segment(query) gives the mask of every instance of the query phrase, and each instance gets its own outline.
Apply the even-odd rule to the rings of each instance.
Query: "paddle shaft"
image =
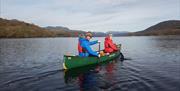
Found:
[[[100,52],[100,41],[99,43],[99,54]]]

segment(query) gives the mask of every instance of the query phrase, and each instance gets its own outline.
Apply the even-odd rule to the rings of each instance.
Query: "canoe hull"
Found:
[[[119,57],[120,53],[120,51],[116,51],[118,52],[115,52],[111,54],[105,56],[99,57],[101,58],[95,57],[86,57],[72,56],[68,56],[64,55],[64,61],[63,65],[64,69],[69,69],[81,67],[89,65],[98,64],[104,62],[110,61],[118,57]]]

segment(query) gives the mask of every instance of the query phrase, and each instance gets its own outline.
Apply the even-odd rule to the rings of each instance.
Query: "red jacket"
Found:
[[[81,53],[83,52],[83,48],[81,46],[79,41],[78,44],[78,52]]]
[[[105,49],[106,54],[107,53],[111,53],[118,50],[116,46],[110,38],[108,35],[105,39],[104,45]]]

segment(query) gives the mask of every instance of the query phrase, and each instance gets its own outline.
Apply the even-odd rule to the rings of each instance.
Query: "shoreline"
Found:
[[[64,37],[10,37],[8,38],[4,37],[0,38],[0,40],[3,39],[27,39],[40,38],[38,39],[43,38],[79,38],[77,37],[66,37],[62,36]],[[150,36],[148,37],[153,36],[158,36],[156,37],[161,36],[180,36],[180,35],[129,35],[125,36],[112,36],[115,37],[147,37]],[[93,36],[96,37],[106,37],[104,36]]]

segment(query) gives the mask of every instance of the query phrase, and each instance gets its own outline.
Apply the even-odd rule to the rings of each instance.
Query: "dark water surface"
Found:
[[[77,54],[77,38],[39,38],[17,39],[0,39],[0,91],[80,91],[120,91],[180,91],[180,36],[162,36],[156,37],[150,36],[152,37],[117,37],[113,38],[116,43],[120,43],[124,46],[122,51],[124,55],[128,59],[122,62],[117,59],[109,63],[103,64],[97,66],[85,67],[80,69],[69,71],[64,72],[62,69],[63,58],[63,54]],[[100,40],[103,42],[104,38],[94,38]],[[97,50],[98,46],[96,45],[92,47]]]

